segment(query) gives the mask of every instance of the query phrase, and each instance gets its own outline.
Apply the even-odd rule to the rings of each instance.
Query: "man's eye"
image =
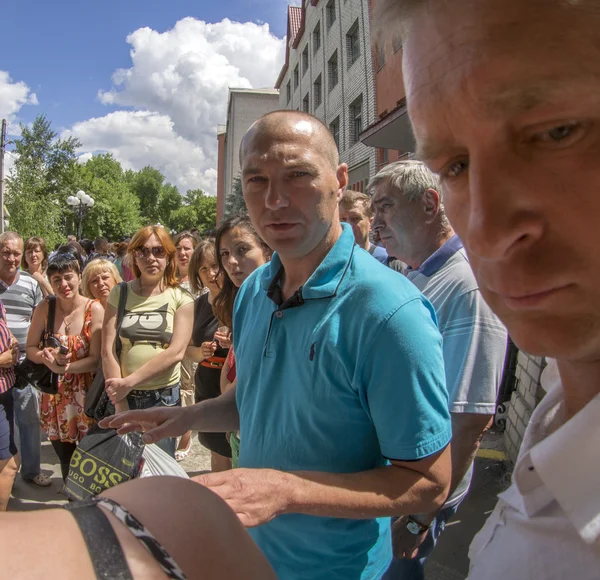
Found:
[[[579,122],[570,122],[552,128],[548,130],[533,134],[532,141],[539,144],[554,146],[554,145],[565,146],[571,145],[584,135],[584,125]]]
[[[290,173],[291,178],[292,177],[303,177],[309,174],[305,171],[294,171]]]
[[[460,160],[462,161],[455,162],[449,165],[446,170],[442,172],[442,176],[448,178],[455,178],[459,176],[468,169],[469,164],[467,160]]]
[[[265,178],[262,176],[253,176],[247,180],[249,184],[250,183],[259,183],[265,181]]]

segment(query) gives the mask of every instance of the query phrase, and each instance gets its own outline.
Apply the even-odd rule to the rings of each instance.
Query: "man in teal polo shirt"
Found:
[[[239,290],[234,315],[238,417],[231,411],[236,402],[228,392],[216,402],[198,405],[182,420],[180,410],[161,414],[154,423],[203,430],[241,430],[240,469],[202,476],[196,479],[226,500],[245,525],[282,580],[307,579],[346,580],[380,578],[391,562],[390,515],[430,512],[442,505],[449,486],[451,430],[440,337],[431,305],[414,286],[357,247],[350,227],[339,224],[338,204],[347,183],[347,165],[339,163],[336,146],[326,127],[311,115],[283,110],[261,118],[251,127],[241,143],[241,161],[244,198],[256,230],[275,251],[272,261],[252,274]],[[139,414],[129,413],[114,425],[141,420]]]

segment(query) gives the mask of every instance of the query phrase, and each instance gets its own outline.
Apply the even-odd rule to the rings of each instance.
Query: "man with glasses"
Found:
[[[6,309],[8,327],[19,343],[20,360],[25,359],[25,346],[33,311],[43,299],[41,291],[36,280],[26,272],[20,270],[23,253],[23,242],[20,236],[13,232],[6,232],[0,235],[0,297]],[[12,389],[15,423],[17,430],[21,460],[21,479],[43,487],[51,486],[51,479],[41,472],[41,433],[37,392],[30,384],[22,384],[18,378],[17,383]]]

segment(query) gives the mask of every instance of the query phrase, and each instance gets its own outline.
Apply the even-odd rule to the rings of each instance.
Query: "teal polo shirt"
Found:
[[[255,271],[240,288],[234,310],[234,336],[238,382],[237,388],[241,441],[239,467],[270,468],[286,471],[315,471],[349,473],[371,470],[388,464],[388,459],[418,460],[442,450],[450,441],[451,429],[440,336],[430,302],[408,281],[355,245],[351,228],[344,223],[342,235],[303,287],[285,303],[278,306],[278,282],[283,267],[276,252],[270,263]],[[249,531],[282,580],[340,580],[380,578],[391,561],[390,518],[355,520],[288,513]]]

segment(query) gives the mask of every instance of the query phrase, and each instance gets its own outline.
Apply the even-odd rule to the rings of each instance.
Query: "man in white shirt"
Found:
[[[389,40],[402,36],[404,77],[408,107],[417,143],[417,155],[440,177],[448,218],[464,245],[483,297],[506,325],[513,340],[524,352],[556,358],[543,378],[549,393],[531,417],[509,491],[503,493],[495,510],[471,545],[471,580],[600,578],[600,305],[600,265],[598,222],[600,211],[600,98],[600,6],[597,0],[429,0],[379,0],[377,22]]]

